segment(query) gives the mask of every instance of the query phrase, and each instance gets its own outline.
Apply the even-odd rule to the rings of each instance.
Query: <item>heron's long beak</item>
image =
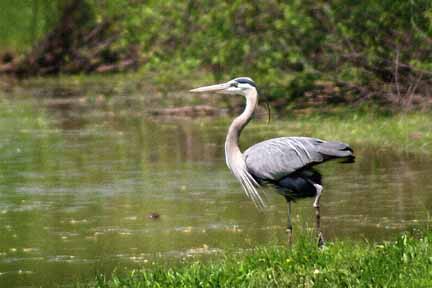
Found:
[[[222,91],[230,87],[230,84],[228,83],[222,83],[224,84],[219,84],[207,86],[196,88],[189,91],[192,92],[197,93],[202,92],[217,92]]]

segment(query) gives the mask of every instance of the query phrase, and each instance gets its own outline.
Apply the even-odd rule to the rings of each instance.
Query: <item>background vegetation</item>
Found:
[[[284,2],[274,0],[266,1],[204,1],[190,0],[186,1],[88,0],[48,1],[33,0],[16,3],[12,1],[2,1],[0,24],[1,51],[11,51],[15,54],[28,53],[65,19],[60,15],[71,14],[70,3],[78,3],[74,31],[89,29],[107,20],[114,23],[111,28],[119,37],[101,49],[96,45],[90,45],[77,36],[72,49],[82,52],[66,56],[66,60],[57,62],[60,67],[76,60],[73,55],[86,55],[82,50],[99,49],[95,55],[102,58],[104,63],[116,61],[120,54],[132,53],[130,47],[138,47],[138,53],[133,58],[139,58],[140,71],[153,72],[160,83],[172,83],[182,79],[211,76],[215,80],[225,80],[236,75],[247,75],[256,79],[266,96],[285,104],[290,99],[302,96],[334,103],[346,101],[353,102],[368,99],[406,109],[429,107],[431,101],[432,49],[432,2],[427,0],[384,0],[354,1],[350,0],[308,1],[295,0]],[[75,73],[88,72],[123,71],[122,66],[112,69],[54,69],[54,73],[68,72]],[[107,40],[106,35],[97,38],[100,44]],[[40,74],[42,70],[32,74]]]

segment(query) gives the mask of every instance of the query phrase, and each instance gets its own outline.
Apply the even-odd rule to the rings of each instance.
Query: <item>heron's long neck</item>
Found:
[[[257,104],[257,90],[253,89],[247,92],[246,99],[247,100],[245,110],[239,116],[234,119],[229,128],[225,143],[225,153],[227,165],[231,168],[233,164],[238,159],[239,155],[241,158],[241,152],[239,146],[239,140],[240,134],[243,129],[248,123],[252,116]]]
[[[241,131],[248,123],[252,116],[257,104],[257,91],[253,89],[247,92],[246,97],[247,100],[245,109],[241,115],[234,119],[229,128],[225,143],[225,150],[226,162],[231,171],[241,184],[245,192],[254,202],[256,206],[260,208],[265,207],[265,204],[256,189],[259,185],[254,178],[249,172],[246,165],[246,162],[239,148],[239,139]]]

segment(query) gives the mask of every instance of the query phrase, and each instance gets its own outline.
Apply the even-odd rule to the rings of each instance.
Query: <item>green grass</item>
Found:
[[[32,2],[28,1],[11,1],[5,0],[0,2],[0,53],[5,51],[16,52],[16,50],[22,51],[31,47],[33,41],[41,35],[42,26],[41,19],[37,18],[33,18],[33,9]]]
[[[351,144],[355,147],[370,148],[388,150],[394,150],[395,152],[414,153],[423,153],[430,154],[432,151],[432,114],[420,112],[388,114],[371,109],[369,112],[344,108],[340,111],[331,113],[321,113],[317,111],[311,116],[306,115],[296,117],[276,123],[277,133],[279,136],[296,135],[311,136],[331,140],[340,140]]]
[[[328,243],[324,249],[317,249],[315,241],[308,237],[303,237],[297,240],[291,248],[279,247],[260,248],[238,254],[226,254],[223,259],[209,261],[205,263],[196,261],[171,267],[156,266],[145,269],[132,271],[128,274],[115,273],[109,277],[101,275],[88,287],[432,287],[432,232],[416,235],[412,233],[400,235],[395,241],[379,244],[340,242]]]

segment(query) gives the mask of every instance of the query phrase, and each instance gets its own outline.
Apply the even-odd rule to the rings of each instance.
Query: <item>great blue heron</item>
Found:
[[[225,83],[202,87],[190,90],[190,92],[211,92],[242,95],[246,97],[246,106],[243,112],[232,121],[227,134],[225,144],[225,150],[226,164],[241,184],[247,196],[252,199],[256,206],[260,208],[266,206],[256,188],[263,184],[270,184],[276,187],[277,191],[284,196],[288,204],[288,222],[289,242],[292,234],[291,213],[291,201],[297,198],[310,197],[316,197],[313,203],[316,213],[316,222],[319,244],[323,244],[323,238],[320,229],[320,197],[323,190],[320,173],[312,167],[331,159],[343,158],[344,162],[353,162],[354,158],[353,151],[350,146],[344,143],[333,141],[325,141],[320,139],[307,137],[284,137],[271,139],[255,144],[242,153],[239,147],[239,141],[240,133],[250,120],[257,105],[258,95],[255,82],[251,78],[245,77],[239,77]]]

